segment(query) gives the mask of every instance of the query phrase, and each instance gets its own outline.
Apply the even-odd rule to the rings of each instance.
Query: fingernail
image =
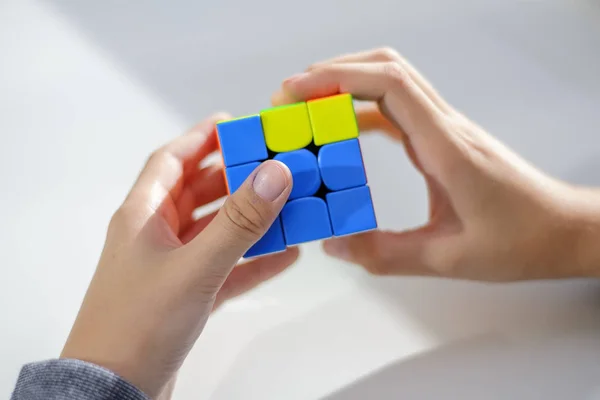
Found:
[[[212,119],[217,123],[221,122],[226,121],[232,118],[231,114],[222,111],[214,114],[213,113]]]
[[[271,102],[273,106],[277,106],[282,105],[287,103],[287,96],[281,91],[274,93],[272,97],[271,98]]]
[[[288,185],[288,180],[284,171],[278,162],[269,162],[262,165],[253,182],[253,188],[256,194],[266,201],[274,201],[283,193]]]
[[[351,257],[350,250],[346,241],[342,239],[338,239],[336,240],[329,240],[324,243],[324,249],[326,253],[333,257],[339,258],[346,261],[351,261]]]

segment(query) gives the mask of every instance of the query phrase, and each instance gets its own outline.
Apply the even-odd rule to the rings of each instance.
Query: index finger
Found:
[[[224,119],[228,119],[230,115],[223,113],[218,113],[206,119],[191,129],[189,133],[177,138],[156,151],[151,155],[128,196],[144,203],[155,210],[170,196],[174,202],[178,197],[182,189],[185,177],[189,176],[197,167],[201,160],[217,149],[217,142],[215,128],[216,123]]]
[[[345,54],[334,58],[316,63],[309,67],[308,70],[312,70],[329,64],[375,62],[394,62],[400,65],[407,72],[410,77],[441,111],[448,113],[453,110],[448,104],[437,92],[434,88],[402,55],[392,48],[384,47],[350,54]]]
[[[283,82],[283,90],[297,101],[306,100],[342,93],[350,93],[357,99],[374,101],[378,103],[388,119],[410,136],[422,134],[438,129],[440,120],[444,116],[431,100],[411,78],[407,71],[402,68],[398,63],[388,62],[376,63],[350,63],[326,65],[298,75]]]

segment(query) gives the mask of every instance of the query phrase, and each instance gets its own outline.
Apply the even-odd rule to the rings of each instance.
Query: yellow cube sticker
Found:
[[[330,143],[356,138],[359,136],[359,132],[351,94],[341,94],[309,101],[307,103],[313,135],[315,145],[319,146]]]
[[[309,145],[312,141],[313,137],[307,104],[304,102],[294,104],[276,107],[265,110],[260,113],[267,148],[275,153],[287,152],[300,149]]]

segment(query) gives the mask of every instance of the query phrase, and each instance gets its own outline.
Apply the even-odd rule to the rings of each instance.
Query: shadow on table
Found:
[[[370,374],[322,399],[325,400],[360,400],[372,398],[383,399],[463,399],[467,400],[492,399],[585,399],[600,398],[600,386],[596,376],[600,365],[597,354],[590,354],[588,348],[600,346],[600,339],[595,330],[569,341],[540,337],[515,342],[506,338],[491,336],[484,336],[448,344],[412,358],[396,362]],[[548,352],[550,346],[553,350]]]
[[[540,399],[589,398],[582,396],[596,390],[600,368],[600,282],[584,280],[503,285],[490,285],[417,278],[374,278],[365,276],[354,290],[257,336],[241,351],[211,399],[243,398],[251,392],[257,398],[317,398],[329,390],[326,400],[347,400],[371,398],[459,398],[467,400],[492,399]],[[375,365],[382,368],[364,377],[365,370],[371,370]],[[290,379],[290,374],[302,376],[298,380]],[[382,360],[388,360],[388,365],[381,365]]]

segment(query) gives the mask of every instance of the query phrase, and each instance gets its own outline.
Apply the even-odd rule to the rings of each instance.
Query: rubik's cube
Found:
[[[275,159],[285,164],[290,169],[293,180],[293,187],[288,200],[274,223],[263,237],[244,256],[251,257],[282,251],[287,247],[335,236],[344,236],[375,229],[377,225],[371,194],[366,175],[358,137],[359,133],[352,98],[350,94],[341,94],[267,109],[258,114],[219,122],[217,126],[218,139],[225,168],[225,176],[229,193],[234,193],[261,162],[268,159]]]

